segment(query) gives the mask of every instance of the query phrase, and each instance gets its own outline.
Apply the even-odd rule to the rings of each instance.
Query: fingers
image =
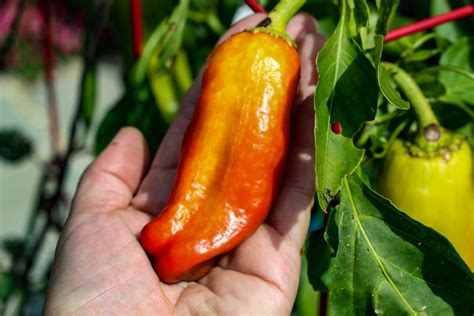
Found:
[[[95,213],[123,209],[128,207],[132,198],[140,183],[148,164],[148,148],[145,140],[142,134],[135,128],[128,127],[121,130],[119,132],[108,146],[86,170],[81,179],[78,188],[73,204],[72,210],[73,214],[78,213]]]
[[[316,20],[311,15],[304,13],[300,13],[291,20],[287,28],[287,32],[295,41],[299,49],[300,61],[302,66],[300,76],[300,81],[298,93],[295,105],[295,109],[309,96],[314,94],[315,86],[318,78],[315,65],[316,55],[322,47],[325,41],[325,37],[317,32],[318,29]]]
[[[292,131],[288,156],[286,173],[281,188],[280,193],[273,210],[267,221],[274,228],[299,251],[303,244],[307,233],[313,201],[315,186],[315,158],[314,135],[314,97],[315,87],[318,77],[315,61],[317,54],[324,44],[325,38],[321,35],[316,33],[316,24],[312,16],[302,14],[295,17],[290,24],[288,31],[294,34],[297,43],[300,49],[300,55],[302,68],[301,73],[300,85],[292,121]],[[312,31],[305,34],[301,29],[307,29]]]
[[[315,187],[315,152],[313,136],[314,130],[314,120],[313,99],[310,95],[297,109],[294,114],[293,122],[294,122],[290,146],[288,154],[286,171],[279,195],[272,212],[267,220],[268,224],[277,230],[284,238],[293,243],[296,250],[299,251],[305,239],[310,219],[310,211],[312,206]]]
[[[156,214],[163,208],[171,190],[172,184],[175,177],[177,165],[185,132],[190,121],[201,90],[201,74],[197,78],[187,94],[184,98],[178,116],[171,126],[162,142],[149,171],[132,202],[133,206],[147,213]],[[255,26],[266,17],[262,14],[254,14],[242,20],[233,26],[219,39],[218,43],[222,42],[233,34]]]

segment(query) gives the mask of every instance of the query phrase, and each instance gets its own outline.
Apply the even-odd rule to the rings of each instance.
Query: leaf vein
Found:
[[[376,261],[381,269],[383,274],[389,283],[405,304],[413,315],[416,315],[416,311],[414,309],[403,295],[400,290],[390,276],[379,256],[377,253],[361,223],[358,212],[357,211],[356,204],[352,196],[352,193],[346,176],[343,181],[346,187],[347,193],[348,191],[348,196],[354,215],[356,221],[360,231],[361,231],[362,235],[372,252]]]

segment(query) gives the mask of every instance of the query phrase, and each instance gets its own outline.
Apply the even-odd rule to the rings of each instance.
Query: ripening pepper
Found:
[[[140,240],[145,250],[154,257],[155,270],[162,281],[169,283],[185,280],[191,281],[201,278],[212,266],[217,257],[233,249],[254,232],[265,219],[279,190],[279,185],[284,169],[290,131],[290,114],[299,79],[300,64],[297,49],[284,37],[256,29],[252,31],[245,31],[232,36],[214,49],[208,60],[205,70],[200,98],[185,136],[175,182],[167,204],[160,214],[143,229]]]
[[[398,139],[392,146],[384,163],[379,186],[380,192],[387,197],[398,207],[412,217],[426,225],[433,228],[446,237],[450,241],[472,270],[474,270],[474,213],[472,161],[472,155],[470,145],[459,137],[457,143],[452,144],[441,153],[432,157],[417,156],[412,144]]]
[[[464,136],[446,130],[439,123],[427,99],[416,82],[408,73],[394,65],[386,64],[392,72],[394,80],[410,102],[417,118],[418,133],[409,141],[398,139],[392,145],[384,162],[378,183],[378,189],[380,193],[390,199],[396,206],[421,223],[434,229],[446,237],[453,245],[470,268],[474,271],[474,206],[473,167],[472,150]]]

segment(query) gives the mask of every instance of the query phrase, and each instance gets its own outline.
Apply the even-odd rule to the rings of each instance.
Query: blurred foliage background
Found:
[[[80,175],[89,162],[103,149],[122,126],[131,125],[140,128],[147,138],[152,151],[155,151],[178,110],[181,99],[199,72],[220,35],[233,23],[252,12],[241,0],[141,0],[143,34],[143,49],[139,58],[134,51],[133,25],[138,23],[130,17],[134,0],[1,0],[0,5],[0,238],[0,313],[8,315],[40,315],[50,269],[59,233],[67,217],[71,200]],[[445,11],[454,1],[405,0],[400,2],[400,15],[393,21],[393,25],[402,25],[417,19]],[[309,0],[303,10],[318,18],[320,32],[329,37],[338,22],[338,11],[330,0]],[[294,314],[315,315],[317,308],[318,295],[310,287],[304,270]],[[314,213],[312,230],[321,225],[321,214]],[[269,9],[275,4],[275,0],[261,0],[260,4]],[[449,25],[440,31],[455,34],[457,25]],[[465,2],[459,0],[459,7]]]

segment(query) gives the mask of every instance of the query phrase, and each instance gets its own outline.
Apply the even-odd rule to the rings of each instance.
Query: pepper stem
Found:
[[[274,8],[269,14],[269,18],[271,19],[271,24],[267,29],[272,30],[278,33],[285,34],[286,27],[290,20],[297,11],[302,7],[306,0],[281,0]]]
[[[441,130],[439,122],[434,113],[426,97],[414,79],[409,74],[399,67],[393,64],[387,63],[383,63],[383,65],[392,71],[394,80],[410,102],[418,119],[420,136],[417,141],[422,148],[433,147],[426,143],[437,143],[441,138]]]

